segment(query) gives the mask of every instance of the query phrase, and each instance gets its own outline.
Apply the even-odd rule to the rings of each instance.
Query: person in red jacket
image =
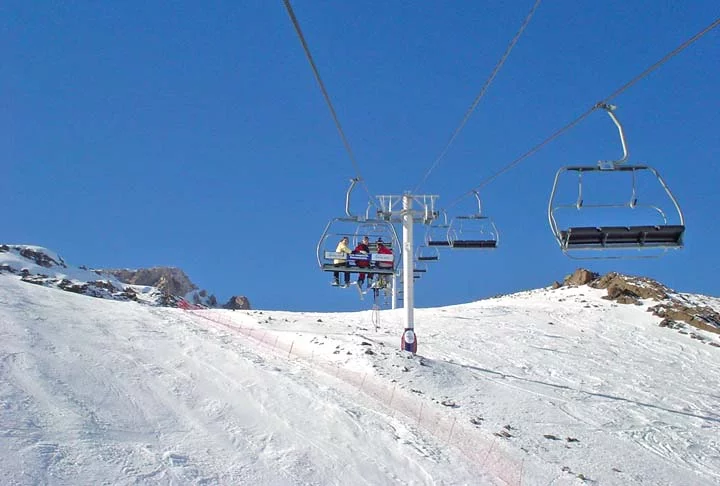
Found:
[[[380,274],[377,280],[373,286],[373,290],[375,298],[377,298],[379,293],[379,289],[386,288],[388,284],[386,279],[387,275]],[[391,255],[393,254],[392,249],[387,247],[383,242],[382,238],[378,238],[376,245],[377,245],[377,254]],[[381,261],[377,263],[378,268],[387,268],[392,269],[394,266],[393,262]]]
[[[391,249],[385,246],[381,238],[378,238],[377,243],[378,254],[385,254],[392,255],[393,253]],[[394,263],[390,262],[379,262],[377,267],[386,268],[392,268]]]
[[[370,251],[369,246],[369,240],[368,236],[364,236],[362,240],[355,248],[353,252],[355,254],[369,255]],[[361,268],[367,268],[370,264],[369,260],[357,260],[357,266]],[[365,281],[366,275],[365,273],[359,273],[357,283],[361,288]],[[367,276],[368,278],[368,285],[370,284],[370,280],[373,278],[371,274]]]

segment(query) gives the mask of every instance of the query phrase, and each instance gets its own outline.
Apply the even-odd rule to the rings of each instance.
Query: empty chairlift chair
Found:
[[[441,211],[442,217],[439,217],[427,227],[425,238],[425,246],[436,250],[439,248],[449,248],[450,244],[448,235],[448,231],[450,227],[450,223],[447,214],[444,210]]]
[[[496,226],[492,219],[482,214],[482,207],[480,198],[477,191],[472,191],[478,202],[478,212],[474,214],[458,216],[453,218],[448,231],[448,241],[451,248],[456,249],[493,249],[497,248],[499,239],[499,234]]]
[[[604,258],[657,257],[669,249],[682,248],[685,228],[684,217],[676,200],[666,183],[655,169],[646,165],[625,165],[628,155],[625,137],[622,126],[614,113],[615,106],[602,104],[597,106],[605,110],[618,128],[623,150],[623,157],[616,161],[600,161],[596,166],[571,166],[560,168],[556,174],[548,206],[548,216],[551,229],[562,251],[572,258]],[[561,182],[567,179],[566,175],[577,175],[577,196],[574,202],[561,203],[557,201]],[[591,201],[586,201],[583,185],[583,176],[592,182],[592,188],[596,193]],[[650,203],[640,198],[640,182],[644,183],[643,190],[653,194]],[[607,255],[587,257],[587,250],[603,250]],[[653,250],[663,250],[649,255],[640,255],[633,250]],[[630,196],[615,193],[629,187]]]
[[[417,247],[415,252],[417,261],[425,263],[426,262],[434,262],[439,260],[439,251],[437,247],[430,247],[425,245],[421,245]]]

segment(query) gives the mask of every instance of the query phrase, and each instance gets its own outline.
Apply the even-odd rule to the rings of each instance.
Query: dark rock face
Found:
[[[233,310],[250,310],[251,306],[249,301],[247,297],[243,296],[233,296],[222,308]]]
[[[100,280],[87,282],[73,282],[67,279],[56,279],[40,274],[22,274],[21,280],[26,282],[44,286],[53,286],[63,290],[92,297],[116,300],[137,300],[137,297],[132,289],[124,289],[118,288],[109,282]]]
[[[23,257],[29,260],[33,261],[38,265],[46,268],[50,268],[53,266],[59,266],[65,268],[67,267],[64,262],[61,258],[59,262],[48,256],[47,254],[27,248],[22,248],[19,253]]]
[[[211,307],[217,307],[218,303],[216,297],[203,289],[198,292],[194,292],[192,295],[192,300],[193,304]]]

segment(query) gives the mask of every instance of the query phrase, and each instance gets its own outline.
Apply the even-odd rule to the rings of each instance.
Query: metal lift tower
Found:
[[[394,223],[401,223],[403,228],[402,235],[403,265],[403,305],[405,312],[405,323],[401,341],[401,349],[415,354],[417,350],[417,338],[414,328],[414,288],[413,267],[414,263],[413,246],[413,229],[414,223],[429,224],[438,217],[438,213],[435,209],[435,203],[439,195],[414,195],[407,193],[401,195],[384,195],[376,196],[380,205],[377,218]],[[397,289],[393,286],[393,292],[394,300]]]

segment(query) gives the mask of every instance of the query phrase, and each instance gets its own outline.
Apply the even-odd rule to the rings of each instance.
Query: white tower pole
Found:
[[[413,204],[413,197],[409,194],[403,194],[403,203],[402,219],[403,229],[403,302],[405,313],[405,327],[401,341],[402,349],[416,354],[417,346],[417,342],[414,330],[414,302],[413,283],[414,285],[413,270],[414,259],[413,250],[413,235],[414,217],[412,208]]]

